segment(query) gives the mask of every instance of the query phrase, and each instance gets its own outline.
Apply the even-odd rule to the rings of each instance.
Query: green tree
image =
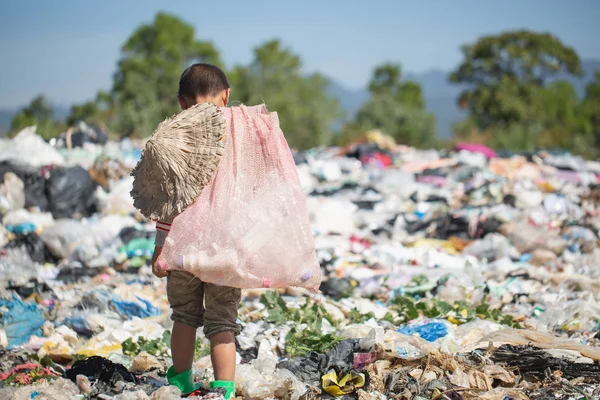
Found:
[[[537,142],[540,147],[558,147],[577,151],[584,150],[577,148],[581,137],[586,136],[586,132],[589,131],[589,121],[583,109],[583,107],[574,88],[569,82],[561,80],[554,82],[542,89],[540,97],[540,109],[541,121],[543,128]]]
[[[386,95],[394,99],[405,108],[415,109],[424,110],[425,104],[421,88],[417,82],[411,81],[401,81],[401,70],[400,66],[393,64],[384,64],[375,68],[373,75],[368,87],[372,96],[382,96]]]
[[[36,125],[37,129],[36,130],[39,135],[46,139],[54,138],[59,132],[59,128],[53,118],[54,111],[52,107],[43,95],[38,95],[32,100],[30,104],[19,111],[13,118],[11,122],[11,135],[15,135],[24,128],[29,126]]]
[[[594,79],[586,87],[585,96],[582,103],[582,110],[585,115],[588,124],[587,129],[588,136],[584,142],[588,145],[589,152],[596,156],[600,155],[600,70],[595,72]]]
[[[437,146],[437,139],[435,121],[435,117],[425,110],[422,90],[418,83],[411,81],[402,81],[400,66],[392,64],[385,64],[375,68],[372,78],[369,84],[369,89],[371,96],[370,100],[361,107],[356,116],[355,120],[345,126],[342,132],[341,141],[346,141],[363,134],[368,129],[378,129],[391,136],[399,142],[408,145],[422,147]]]
[[[151,134],[161,120],[179,111],[176,94],[177,83],[183,70],[194,62],[205,62],[220,64],[219,54],[211,42],[196,40],[194,28],[177,17],[164,13],[158,13],[152,23],[140,26],[125,43],[121,50],[121,56],[115,76],[112,92],[112,104],[116,109],[115,121],[117,130],[125,136],[134,135],[146,136]],[[94,112],[94,106],[90,104],[88,108],[73,110],[84,116],[89,112]]]
[[[326,90],[328,82],[322,75],[315,73],[307,75],[302,73],[302,64],[300,58],[289,49],[282,46],[279,40],[271,40],[254,49],[254,58],[248,66],[236,66],[229,76],[232,87],[232,104],[241,103],[249,105],[264,103],[269,109],[277,112],[281,125],[290,146],[304,149],[324,144],[331,139],[333,122],[341,115],[338,101],[327,94]]]
[[[560,72],[577,75],[581,73],[580,59],[574,49],[565,45],[557,38],[551,34],[522,31],[507,32],[496,36],[487,36],[480,39],[474,44],[463,46],[464,61],[450,76],[450,82],[465,84],[466,88],[458,98],[458,105],[469,110],[473,119],[481,129],[501,126],[505,127],[512,124],[533,124],[538,123],[540,91],[547,79]]]
[[[103,91],[97,92],[96,99],[80,104],[76,104],[71,107],[70,113],[66,121],[68,126],[72,126],[79,121],[97,124],[104,124],[109,121],[114,113],[112,98],[110,94]]]

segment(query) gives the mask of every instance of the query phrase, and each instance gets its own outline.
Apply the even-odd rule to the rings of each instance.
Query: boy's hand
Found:
[[[156,246],[155,247],[152,259],[152,271],[155,276],[159,278],[163,278],[167,276],[168,276],[168,271],[162,270],[158,268],[157,261],[161,253],[162,249],[162,247]]]

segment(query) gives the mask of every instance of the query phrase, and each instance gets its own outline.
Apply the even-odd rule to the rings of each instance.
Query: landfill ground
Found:
[[[477,148],[448,152],[418,150],[394,144],[389,138],[377,135],[343,148],[327,148],[294,154],[307,205],[324,278],[318,296],[292,288],[285,291],[245,290],[238,315],[243,331],[237,339],[239,365],[236,370],[237,397],[248,399],[554,399],[600,399],[600,163],[557,152],[496,157]],[[154,245],[154,226],[135,212],[129,193],[133,181],[129,173],[141,155],[142,143],[110,142],[91,127],[82,124],[74,134],[76,148],[65,148],[61,139],[52,147],[28,129],[9,141],[0,139],[0,399],[178,399],[182,393],[167,384],[164,372],[170,366],[169,335],[171,324],[164,280],[153,277],[149,265]],[[199,331],[194,371],[197,381],[207,384],[212,378],[208,343]],[[187,398],[219,399],[222,393],[202,389]]]

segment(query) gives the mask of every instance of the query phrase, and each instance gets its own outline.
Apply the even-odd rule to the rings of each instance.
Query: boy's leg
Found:
[[[179,374],[185,372],[191,369],[195,353],[196,335],[196,331],[198,327],[202,326],[204,322],[203,318],[204,308],[203,304],[204,290],[204,284],[197,278],[187,272],[179,271],[171,271],[168,277],[167,286],[167,290],[168,300],[172,309],[172,319],[174,323],[171,340],[171,347],[174,373]]]
[[[236,347],[233,332],[220,332],[215,334],[211,335],[210,339],[211,347],[211,360],[214,371],[215,380],[228,381],[235,381]]]
[[[241,299],[241,289],[219,286],[207,283],[204,287],[205,293],[205,302],[206,308],[204,316],[205,323],[204,328],[204,332],[211,342],[211,359],[213,366],[216,381],[233,381],[235,377],[236,349],[234,336],[240,333],[240,327],[237,323],[237,309]]]
[[[173,364],[173,368],[176,374],[182,373],[192,368],[195,353],[196,335],[197,329],[178,322],[174,322],[171,338],[171,348]]]

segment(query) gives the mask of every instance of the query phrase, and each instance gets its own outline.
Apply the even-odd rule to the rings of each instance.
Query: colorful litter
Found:
[[[365,139],[342,148],[321,148],[293,155],[304,192],[323,280],[318,296],[298,289],[244,291],[238,319],[243,328],[237,340],[236,396],[251,399],[595,399],[600,398],[600,206],[599,165],[567,154],[528,154],[505,157],[481,146],[461,145],[449,153],[398,146],[382,134],[371,132]],[[182,393],[167,384],[165,374],[170,365],[170,312],[163,281],[153,277],[150,267],[155,227],[132,208],[130,171],[138,160],[142,143],[104,141],[80,147],[52,147],[29,130],[6,143],[15,155],[0,162],[0,333],[0,399],[70,398],[133,399],[177,399]],[[193,376],[208,389],[197,390],[190,398],[222,398],[222,391],[207,388],[212,375],[208,342],[199,330]]]

